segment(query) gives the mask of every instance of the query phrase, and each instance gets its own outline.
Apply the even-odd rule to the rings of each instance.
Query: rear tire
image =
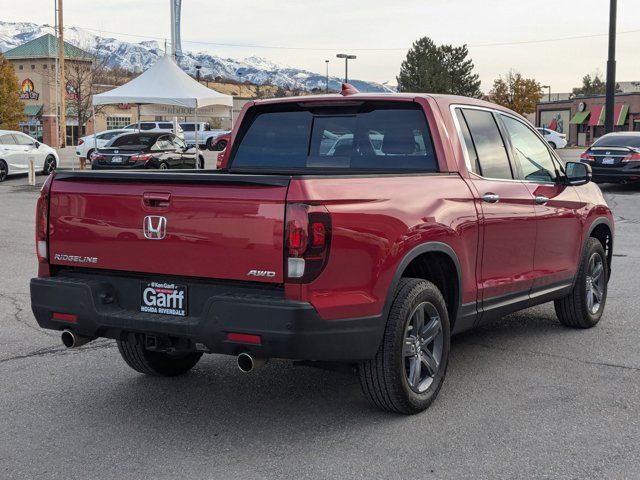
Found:
[[[205,147],[207,150],[212,151],[214,150],[214,147],[212,141],[214,139],[210,138],[206,141]]]
[[[198,167],[198,169],[204,169],[205,167],[205,160],[203,156],[199,156]]]
[[[554,302],[555,310],[559,321],[565,326],[575,328],[590,328],[595,326],[599,321],[603,313],[606,301],[609,275],[609,269],[604,248],[596,238],[591,237],[587,241],[572,292],[566,296]]]
[[[215,150],[217,151],[221,151],[225,149],[228,143],[227,140],[219,140],[215,145]]]
[[[372,405],[382,410],[406,414],[415,414],[428,408],[435,399],[444,381],[450,348],[450,327],[445,300],[436,286],[428,281],[412,278],[403,278],[398,285],[386,325],[385,332],[377,353],[373,359],[360,362],[358,370],[362,390],[365,396]]]
[[[170,377],[185,374],[197,364],[203,353],[195,352],[190,352],[178,354],[172,354],[160,352],[149,351],[143,345],[141,337],[137,335],[130,335],[125,339],[118,339],[117,343],[120,354],[127,364],[133,369],[141,373],[152,376],[157,376]]]
[[[57,166],[55,158],[53,155],[50,155],[46,157],[42,173],[45,175],[48,175],[55,170]]]
[[[164,162],[161,162],[159,166],[160,171],[161,170],[165,170],[169,169],[169,167],[168,163]]]
[[[555,143],[551,141],[550,143],[549,141],[549,145],[555,150],[557,147]]]

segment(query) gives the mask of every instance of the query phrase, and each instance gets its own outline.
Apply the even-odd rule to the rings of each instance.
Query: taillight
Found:
[[[96,153],[95,152],[91,154],[90,159],[90,160],[95,161],[104,161],[105,159],[105,158],[102,154]]]
[[[152,155],[150,154],[137,154],[130,157],[129,158],[129,162],[148,161],[152,159]]]
[[[580,155],[580,159],[582,160],[591,161],[595,161],[595,157],[592,155],[586,152],[585,152]]]
[[[635,161],[640,161],[640,152],[634,152],[629,155],[624,157],[623,157],[622,161],[624,162]]]
[[[317,278],[326,265],[329,255],[331,236],[331,218],[327,209],[322,205],[290,204],[286,210],[286,264],[288,281],[295,283],[308,283]]]
[[[49,206],[50,188],[54,174],[51,174],[46,180],[41,190],[40,195],[37,201],[36,210],[36,229],[35,227],[36,252],[39,264],[39,276],[44,277],[49,276],[48,259],[49,210]]]

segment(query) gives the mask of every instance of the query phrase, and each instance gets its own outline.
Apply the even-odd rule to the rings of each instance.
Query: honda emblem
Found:
[[[145,216],[143,223],[143,231],[145,238],[152,240],[161,240],[165,238],[166,232],[166,227],[167,221],[165,217],[161,216]]]

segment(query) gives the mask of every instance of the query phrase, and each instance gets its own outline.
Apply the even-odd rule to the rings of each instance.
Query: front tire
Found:
[[[373,406],[383,410],[405,414],[416,414],[428,408],[435,399],[444,381],[450,348],[450,325],[445,301],[441,293],[435,285],[425,280],[410,278],[403,278],[396,289],[395,298],[390,311],[382,341],[374,358],[360,363],[358,370],[361,386],[365,396]]]
[[[580,328],[590,328],[595,326],[599,321],[603,313],[606,301],[609,275],[609,269],[604,248],[600,241],[595,238],[590,237],[587,242],[581,261],[573,290],[566,296],[554,302],[555,310],[559,321],[567,327]]]
[[[215,150],[217,151],[221,151],[225,149],[228,143],[227,140],[219,140],[215,145]]]
[[[213,139],[212,138],[208,138],[206,142],[205,147],[207,150],[212,151],[214,150],[214,146],[212,142]]]
[[[169,167],[168,163],[165,162],[161,162],[159,165],[159,169],[162,170],[168,170],[169,168]]]
[[[137,335],[128,335],[126,339],[118,339],[117,343],[120,354],[127,364],[133,369],[141,373],[152,376],[170,377],[185,374],[197,364],[203,354],[199,352],[189,352],[177,354],[151,351],[146,349],[142,343],[143,339]]]
[[[556,142],[551,142],[553,141],[549,142],[549,144],[555,151],[557,147],[555,143]]]

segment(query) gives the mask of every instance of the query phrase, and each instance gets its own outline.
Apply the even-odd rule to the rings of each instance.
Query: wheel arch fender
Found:
[[[396,289],[404,273],[413,260],[426,253],[440,253],[446,255],[452,262],[456,269],[457,283],[457,291],[455,295],[455,301],[453,312],[460,313],[462,294],[463,290],[461,266],[457,254],[451,246],[442,242],[433,241],[421,244],[408,251],[398,265],[395,272],[388,289],[383,311],[383,316],[385,323],[393,303]],[[449,318],[452,328],[455,322],[456,318]]]
[[[604,225],[608,228],[610,236],[609,241],[609,245],[603,245],[607,259],[609,274],[609,279],[611,275],[611,268],[613,252],[614,238],[614,228],[611,220],[607,217],[598,217],[590,224],[583,239],[583,242],[580,259],[584,253],[589,238],[593,237],[594,231],[600,226]]]

